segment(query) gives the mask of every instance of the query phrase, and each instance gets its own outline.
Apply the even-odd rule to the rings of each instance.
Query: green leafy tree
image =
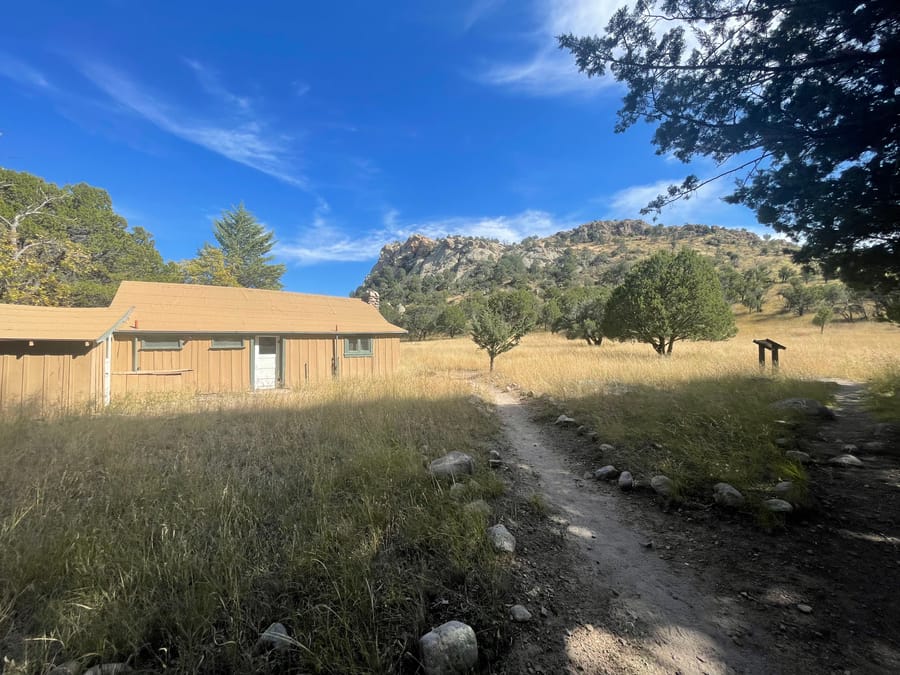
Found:
[[[214,236],[223,252],[227,267],[241,287],[277,290],[282,289],[281,278],[287,269],[281,264],[271,264],[274,257],[270,253],[275,244],[274,233],[265,229],[241,203],[237,208],[223,212],[222,216],[213,222]]]
[[[453,338],[464,333],[467,329],[468,321],[465,311],[457,304],[452,304],[447,306],[441,311],[437,322],[440,330],[451,338]]]
[[[240,285],[226,262],[223,250],[208,243],[204,244],[199,250],[196,257],[181,263],[182,279],[184,283],[218,286],[225,286],[236,287]]]
[[[495,357],[509,351],[519,344],[521,339],[534,325],[537,315],[533,297],[531,303],[527,299],[528,293],[523,291],[506,292],[498,291],[487,297],[485,304],[471,320],[471,336],[476,345],[487,352],[490,362],[489,370],[493,372]]]
[[[554,323],[552,328],[553,332],[562,332],[567,339],[583,339],[590,345],[601,345],[603,338],[603,320],[610,294],[610,289],[602,287],[576,287],[567,291],[562,297],[563,307],[561,315]]]
[[[812,321],[814,325],[820,327],[820,333],[823,333],[825,326],[833,320],[834,316],[834,312],[831,306],[824,304],[818,307],[818,309]]]
[[[694,251],[683,249],[677,254],[661,251],[636,264],[628,274],[622,285],[614,290],[608,303],[603,328],[606,336],[620,340],[635,340],[650,344],[659,355],[670,355],[675,342],[683,340],[724,340],[736,334],[736,328],[731,310],[724,298],[716,272],[711,262]]]
[[[421,341],[438,331],[438,322],[441,310],[439,305],[435,305],[434,302],[421,302],[406,306],[405,310],[401,316],[400,325],[408,331],[411,339]]]
[[[800,278],[793,278],[787,287],[783,289],[780,294],[784,300],[786,310],[796,313],[798,316],[802,316],[822,300],[822,294],[821,287],[815,287],[805,284]]]
[[[173,280],[173,268],[163,262],[149,233],[141,227],[129,229],[127,221],[113,210],[111,198],[105,191],[82,183],[61,188],[31,174],[0,169],[0,267],[4,268],[0,281],[0,301],[36,304],[99,306],[108,304],[121,280]]]
[[[780,282],[785,283],[798,274],[792,265],[787,264],[783,264],[778,271],[778,277]]]
[[[707,180],[692,175],[647,206],[652,211],[694,192],[708,181],[730,173],[740,178],[728,201],[752,207],[759,221],[803,243],[797,256],[800,261],[819,260],[832,275],[888,293],[900,291],[900,207],[896,178],[900,173],[900,100],[897,96],[897,74],[900,70],[900,21],[895,0],[862,0],[858,2],[745,0],[641,0],[615,13],[602,36],[560,36],[559,45],[571,51],[580,70],[590,76],[612,75],[628,87],[615,129],[620,132],[643,120],[657,126],[652,140],[660,154],[670,154],[685,162],[697,157],[708,157],[731,168]]]

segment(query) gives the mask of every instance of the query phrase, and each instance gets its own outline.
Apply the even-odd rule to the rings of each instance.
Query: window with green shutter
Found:
[[[227,337],[213,337],[211,341],[210,349],[214,350],[237,349],[244,349],[244,342],[243,338]]]
[[[369,337],[350,337],[344,339],[344,357],[365,357],[373,355],[373,339]]]

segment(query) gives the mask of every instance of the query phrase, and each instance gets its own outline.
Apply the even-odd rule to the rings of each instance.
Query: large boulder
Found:
[[[487,529],[487,534],[489,539],[494,548],[499,551],[507,553],[515,553],[516,539],[507,529],[503,524],[498,524]]]
[[[293,642],[289,636],[286,628],[282,623],[274,622],[267,627],[260,635],[254,647],[254,651],[259,652],[270,650],[282,651],[290,647]]]
[[[835,466],[846,467],[863,467],[863,461],[851,454],[843,454],[833,457],[827,461],[828,463]]]
[[[456,620],[452,620],[441,625],[421,637],[419,641],[423,667],[426,675],[463,675],[476,666],[478,659],[478,651],[476,635],[473,629],[466,624]]]
[[[465,453],[457,451],[451,451],[443,456],[432,461],[429,466],[429,471],[431,475],[437,478],[455,478],[453,477],[474,473],[475,467],[474,459],[469,455]]]
[[[800,398],[791,398],[778,401],[771,404],[772,409],[783,410],[796,412],[806,417],[824,419],[835,419],[835,413],[829,408],[825,406],[820,402],[814,399]]]
[[[735,508],[741,507],[744,503],[745,499],[741,492],[728,483],[721,482],[714,485],[714,501],[718,504],[726,507]]]

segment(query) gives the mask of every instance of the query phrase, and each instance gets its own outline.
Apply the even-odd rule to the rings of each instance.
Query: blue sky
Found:
[[[612,130],[623,89],[611,81],[580,76],[569,54],[556,49],[555,34],[600,32],[619,0],[450,0],[320,3],[294,2],[34,1],[6,6],[0,26],[0,166],[34,173],[58,184],[85,182],[108,190],[119,214],[152,232],[164,257],[175,260],[190,258],[211,235],[211,220],[241,201],[278,237],[277,259],[289,267],[283,281],[287,290],[345,295],[361,283],[384,244],[418,232],[431,236],[468,234],[514,241],[530,235],[543,236],[594,219],[639,217],[639,210],[666,185],[692,171],[705,176],[717,168],[704,162],[691,167],[654,153],[647,125],[616,135]],[[691,200],[665,210],[659,220],[667,224],[704,223],[760,230],[749,210],[720,202],[731,184],[721,180]]]

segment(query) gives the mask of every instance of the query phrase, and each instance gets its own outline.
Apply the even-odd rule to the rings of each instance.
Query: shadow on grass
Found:
[[[351,394],[331,401],[272,407],[262,400],[240,408],[191,413],[172,411],[159,415],[68,416],[39,422],[22,417],[0,421],[0,462],[8,468],[0,479],[0,646],[26,672],[42,672],[46,663],[76,658],[86,663],[128,661],[133,667],[180,672],[377,672],[414,670],[417,637],[450,617],[478,626],[486,654],[500,652],[504,641],[501,600],[508,583],[507,562],[497,558],[485,540],[486,517],[465,510],[427,471],[428,460],[454,449],[476,456],[478,487],[468,491],[471,498],[494,498],[503,488],[487,469],[486,453],[497,427],[493,418],[466,396],[404,396],[395,394],[365,401]],[[286,625],[292,645],[279,654],[253,648],[260,633],[275,620]]]

